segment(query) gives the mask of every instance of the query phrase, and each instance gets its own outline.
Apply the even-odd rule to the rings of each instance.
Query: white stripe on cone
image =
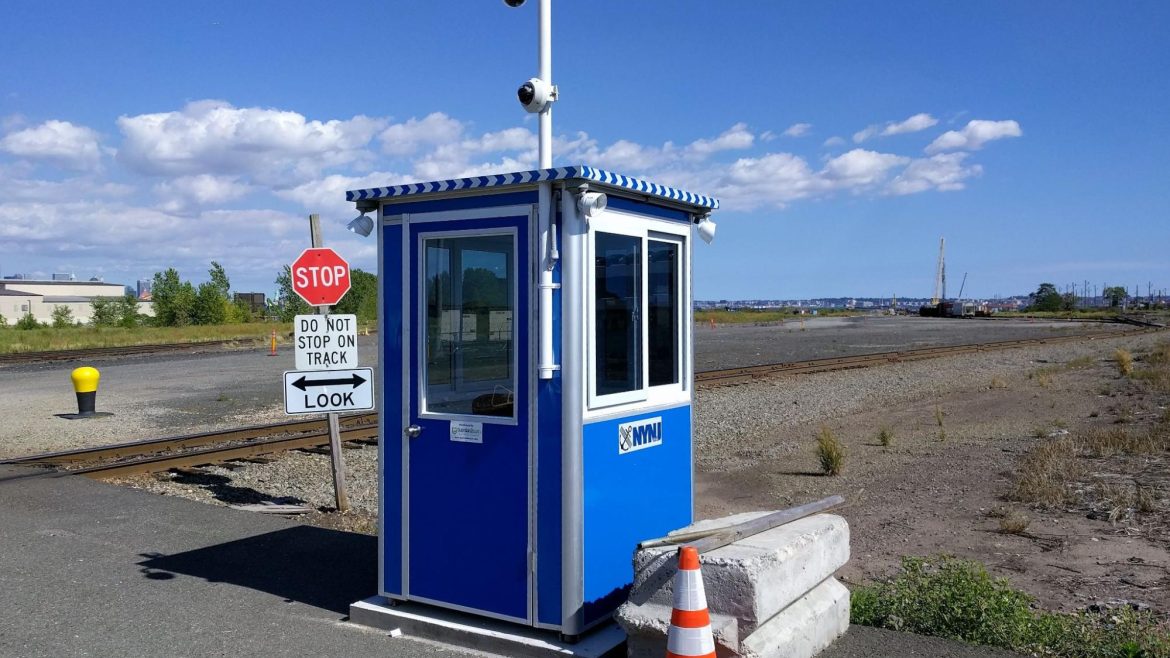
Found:
[[[668,651],[679,656],[706,656],[715,651],[715,647],[711,629],[709,625],[701,628],[683,628],[671,627],[668,637],[667,646]]]
[[[675,609],[687,611],[694,611],[706,609],[705,590],[700,571],[696,570],[678,570],[673,595],[673,605]]]

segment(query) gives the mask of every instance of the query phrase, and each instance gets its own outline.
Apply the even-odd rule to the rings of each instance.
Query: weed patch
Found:
[[[999,529],[1001,533],[1017,535],[1025,532],[1030,524],[1030,519],[1022,513],[1015,511],[1011,511],[999,519]]]
[[[877,440],[880,445],[884,447],[888,447],[893,443],[894,436],[891,430],[887,427],[882,427],[877,436]]]
[[[1032,655],[1063,656],[1071,658],[1170,657],[1170,631],[1149,612],[1120,607],[1101,612],[1057,613],[1035,610],[1032,597],[1011,587],[1005,579],[991,577],[981,563],[943,556],[928,558],[903,558],[901,574],[891,580],[857,588],[851,594],[851,623],[941,637],[976,644],[993,646]]]
[[[1077,441],[1069,437],[1062,437],[1039,444],[1029,450],[1021,459],[1014,484],[1008,494],[1010,500],[1050,507],[1059,507],[1076,500],[1071,485],[1087,473],[1087,468],[1078,458],[1081,448]]]
[[[1133,356],[1128,350],[1121,348],[1117,348],[1114,352],[1113,357],[1118,369],[1119,374],[1124,377],[1128,377],[1133,374],[1133,366],[1134,360]]]
[[[844,447],[833,433],[831,429],[823,425],[819,432],[816,442],[816,452],[821,469],[825,474],[833,476],[839,475],[843,469],[846,452]]]

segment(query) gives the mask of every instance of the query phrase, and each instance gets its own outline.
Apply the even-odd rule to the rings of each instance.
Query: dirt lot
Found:
[[[699,396],[698,518],[754,509],[772,509],[840,492],[849,503],[841,512],[851,522],[853,558],[841,574],[848,584],[892,574],[902,556],[945,553],[979,560],[1051,609],[1073,610],[1095,602],[1119,600],[1147,604],[1163,614],[1170,610],[1170,540],[1165,529],[1170,518],[1170,476],[1166,450],[1170,428],[1170,379],[1165,378],[1170,349],[1165,334],[1008,352],[992,357],[961,357],[853,373],[832,373],[717,390]],[[1041,444],[1066,448],[1067,481],[1047,482],[1048,504],[1010,498],[1021,476],[1033,485],[1055,465],[1028,452]],[[842,474],[823,476],[813,447],[820,427],[828,427],[847,449]],[[771,416],[743,432],[712,432],[704,420],[729,405],[738,417]],[[1119,346],[1135,354],[1134,377],[1122,377],[1114,353]],[[776,412],[801,405],[818,407],[807,415]],[[877,438],[882,427],[892,434],[891,445],[883,447]],[[829,407],[819,404],[826,396],[838,400]],[[1161,344],[1162,363],[1151,353]]]

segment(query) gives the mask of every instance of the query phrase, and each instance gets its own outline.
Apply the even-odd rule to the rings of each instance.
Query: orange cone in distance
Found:
[[[673,591],[673,608],[667,636],[667,647],[666,658],[716,658],[715,647],[700,568],[699,555],[694,547],[684,546],[679,549],[678,568]]]

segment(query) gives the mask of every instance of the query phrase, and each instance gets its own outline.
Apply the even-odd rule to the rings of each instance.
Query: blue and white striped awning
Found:
[[[718,199],[673,188],[587,166],[573,166],[464,178],[347,191],[346,198],[349,202],[484,188],[513,186],[545,181],[572,179],[582,179],[662,198],[685,204],[714,210],[720,208]]]

